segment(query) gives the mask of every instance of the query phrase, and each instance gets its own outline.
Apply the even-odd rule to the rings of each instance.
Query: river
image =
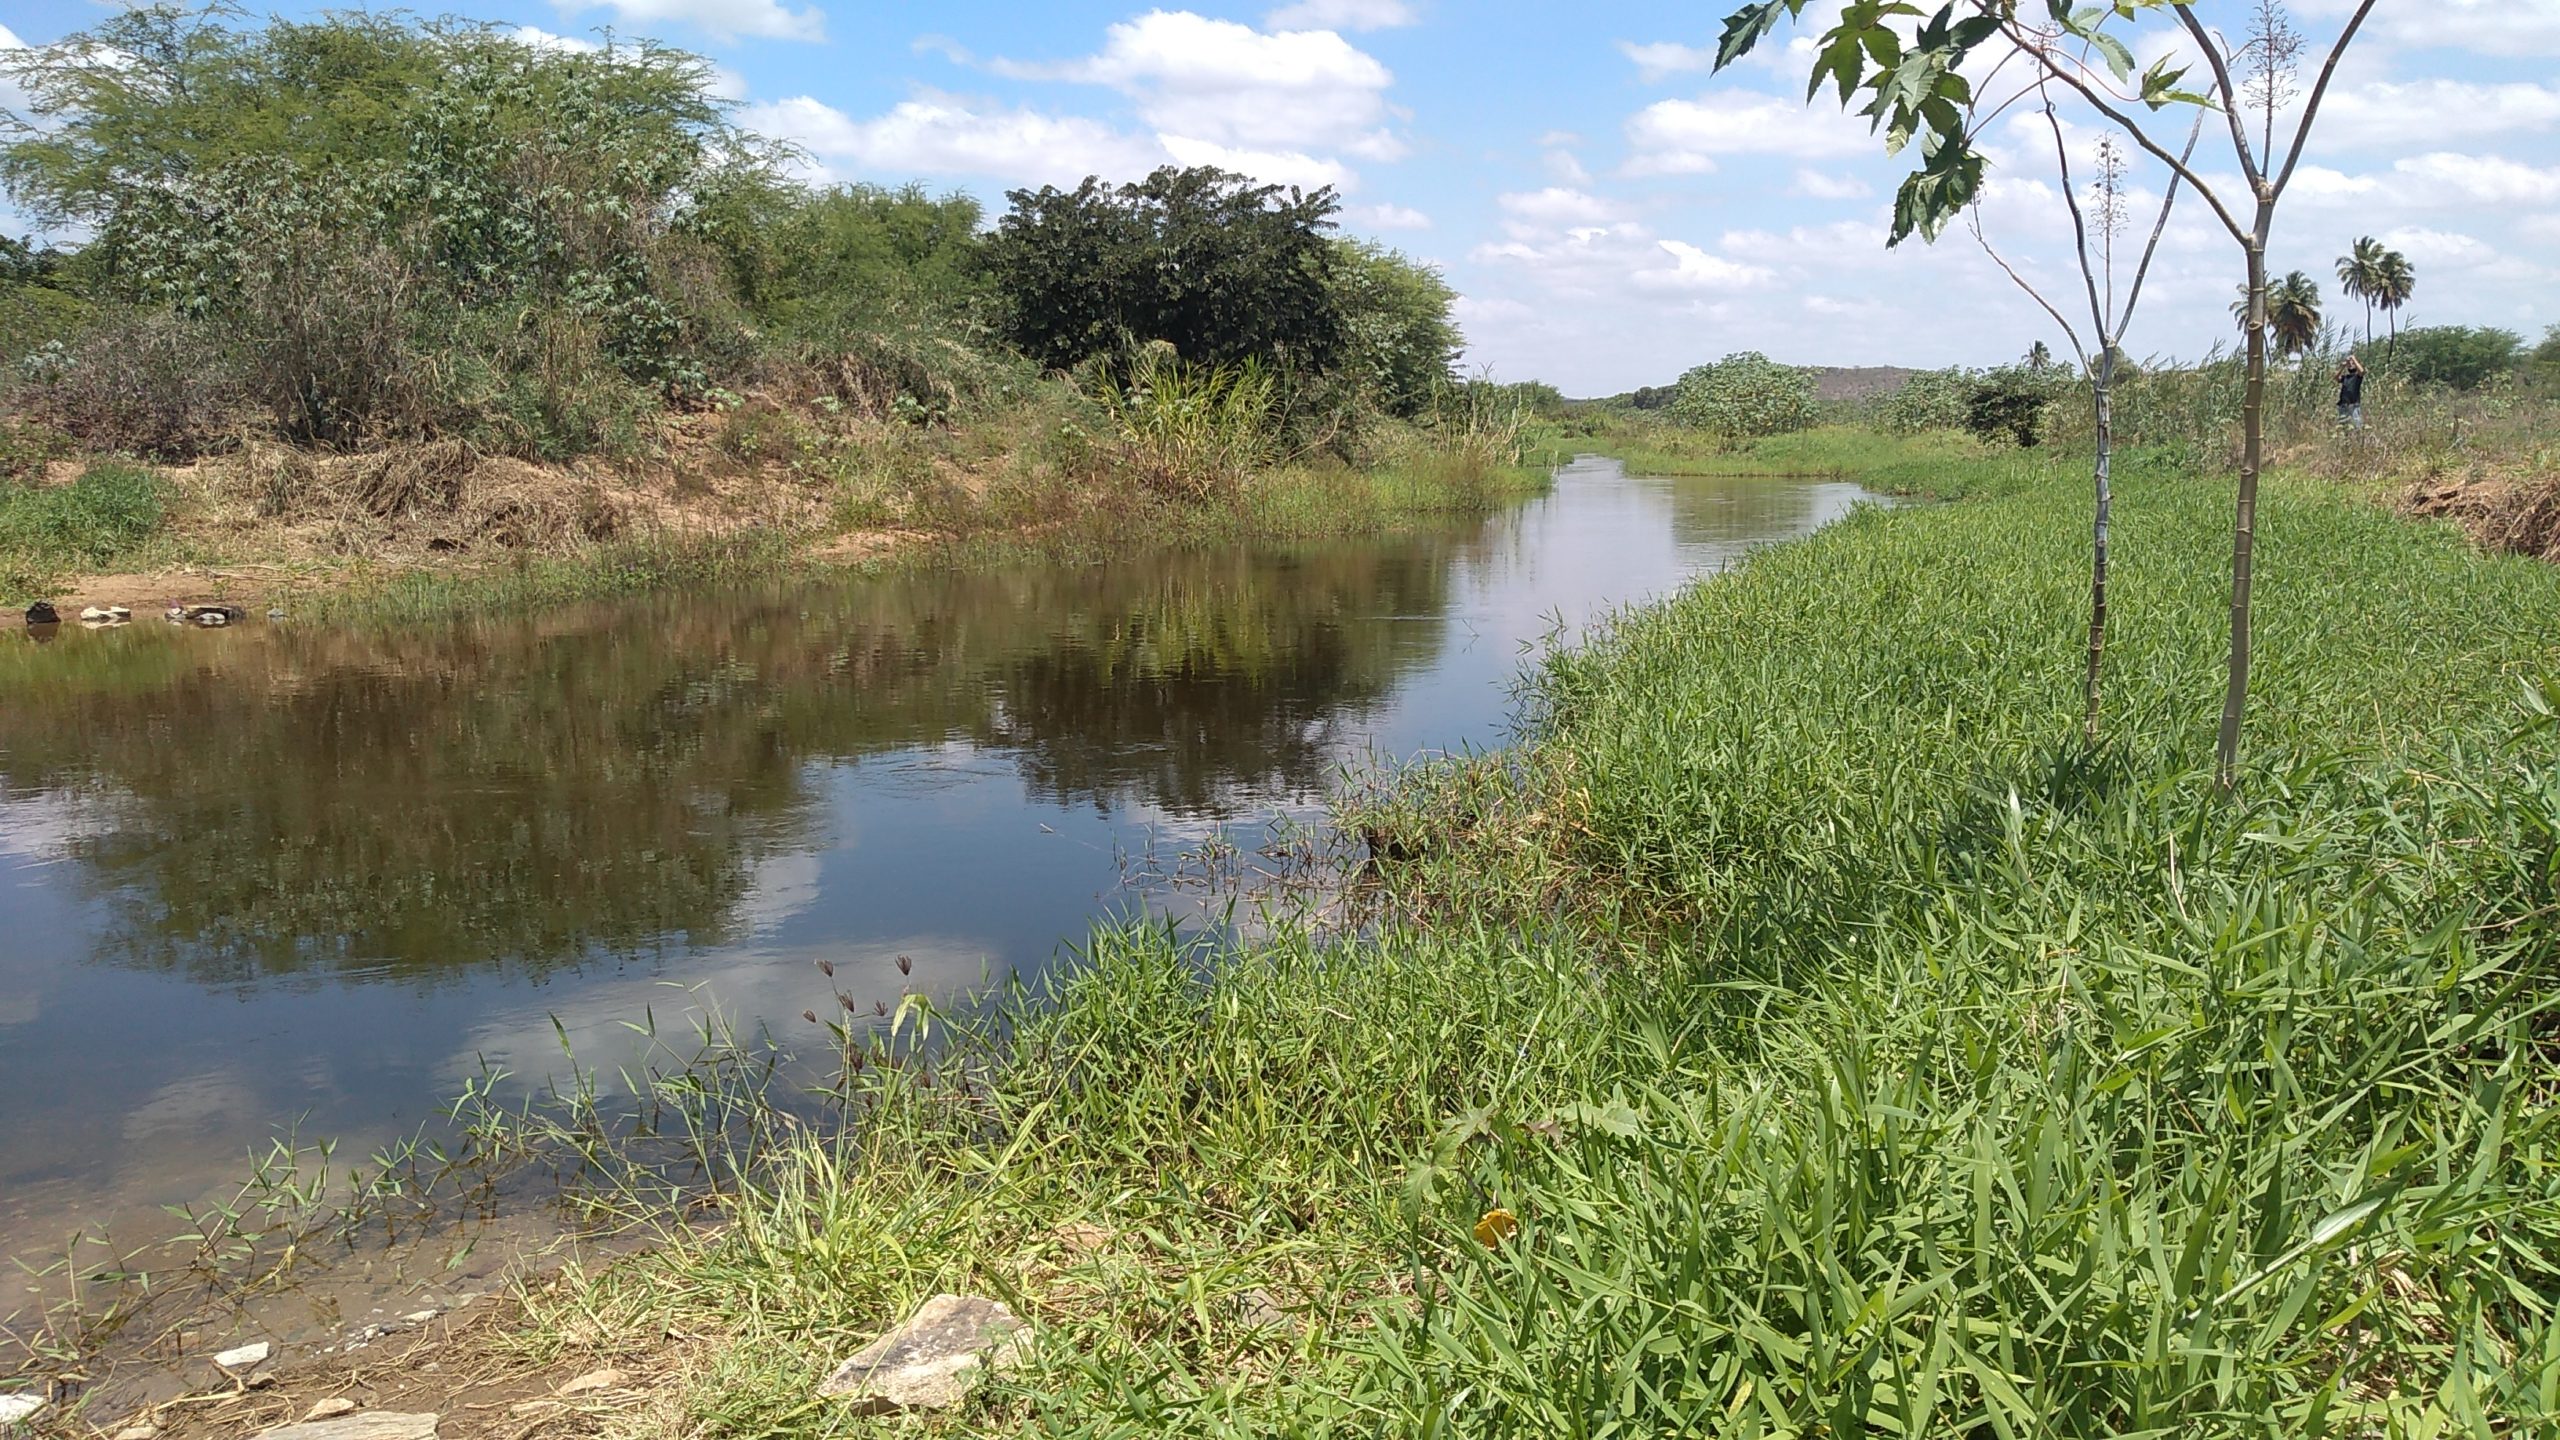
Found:
[[[625,1022],[649,1013],[665,1031],[706,1008],[786,1034],[838,990],[954,989],[1054,963],[1097,915],[1127,907],[1130,861],[1313,805],[1348,766],[1505,739],[1509,685],[1543,636],[1728,565],[1754,545],[1810,532],[1862,498],[1846,483],[1780,479],[1643,479],[1588,459],[1560,471],[1552,493],[1502,514],[1390,540],[1133,557],[1109,567],[908,574],[608,605],[389,632],[259,623],[208,633],[152,623],[34,643],[14,624],[0,635],[0,1255],[55,1256],[82,1225],[150,1235],[170,1228],[159,1208],[216,1195],[279,1133],[340,1137],[348,1159],[430,1124],[466,1079],[497,1066],[526,1081],[562,1068],[563,1036],[584,1062],[610,1065],[637,1041]]]

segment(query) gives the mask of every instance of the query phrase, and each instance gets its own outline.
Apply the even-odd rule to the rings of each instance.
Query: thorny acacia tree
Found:
[[[2148,237],[2119,303],[2116,246],[2128,227],[2127,156],[2111,135],[2100,140],[2086,209],[2074,181],[2070,152],[2060,117],[2048,98],[2042,109],[2053,138],[2061,193],[2072,223],[2075,256],[2086,297],[2093,349],[2063,312],[2000,254],[1986,235],[1976,206],[1971,231],[1993,261],[2059,325],[2090,381],[2094,423],[2093,506],[2089,635],[2084,683],[2084,737],[2092,746],[2099,740],[2104,648],[2107,624],[2112,498],[2113,383],[2125,336],[2137,308],[2145,279],[2174,207],[2180,180],[2173,171]],[[2201,115],[2189,133],[2181,160],[2191,157],[2201,131]],[[2033,353],[2044,355],[2046,346],[2038,340]]]
[[[2074,8],[2068,0],[1950,0],[1932,15],[1903,0],[1849,0],[1838,24],[1821,37],[1808,94],[1833,84],[1844,107],[1866,94],[1863,113],[1896,155],[1916,141],[1919,163],[1897,192],[1890,244],[1916,233],[1931,239],[1977,198],[1986,162],[1977,141],[1999,107],[1979,105],[1969,70],[1978,58],[1992,74],[2013,61],[2023,65],[2035,83],[2068,92],[2115,126],[2192,188],[2242,251],[2251,301],[2243,411],[2243,458],[2235,512],[2229,658],[2216,758],[2217,784],[2227,792],[2236,784],[2239,733],[2249,685],[2253,562],[2267,364],[2266,254],[2279,202],[2295,173],[2339,62],[2375,3],[2359,0],[2332,46],[2281,148],[2278,119],[2293,107],[2293,65],[2301,44],[2272,0],[2261,0],[2243,42],[2231,45],[2198,15],[2196,0],[2114,0],[2111,5]],[[2134,112],[2187,105],[2219,110],[2226,121],[2241,184],[2215,186],[2148,129]],[[2210,77],[2205,91],[2181,88],[2188,70],[2163,60],[2142,71],[2112,24],[2165,14],[2187,33]],[[1725,21],[1716,64],[1729,67],[1784,24],[1800,18],[1810,0],[1751,0]]]

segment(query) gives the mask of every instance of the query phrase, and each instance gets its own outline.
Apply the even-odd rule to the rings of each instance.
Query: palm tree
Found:
[[[2370,347],[2372,313],[2382,285],[2384,257],[2391,253],[2377,240],[2369,236],[2356,239],[2349,255],[2341,256],[2336,263],[2336,273],[2345,295],[2364,301],[2365,307],[2365,344]]]
[[[2391,320],[2392,349],[2396,352],[2396,312],[2413,296],[2415,284],[2414,269],[2403,253],[2393,250],[2384,252],[2379,259],[2379,274],[2373,300]]]
[[[2296,270],[2268,286],[2266,302],[2269,331],[2281,359],[2307,350],[2317,342],[2322,324],[2319,288],[2304,272]],[[2231,307],[2241,329],[2247,330],[2249,323],[2247,286]]]

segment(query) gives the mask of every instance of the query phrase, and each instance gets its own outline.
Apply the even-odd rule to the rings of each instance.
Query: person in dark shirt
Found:
[[[2365,371],[2359,359],[2351,351],[2344,360],[2338,373],[2338,413],[2340,424],[2357,429],[2363,428],[2361,394]]]

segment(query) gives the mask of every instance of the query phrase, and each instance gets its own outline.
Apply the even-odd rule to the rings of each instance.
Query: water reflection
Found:
[[[824,957],[857,995],[960,986],[1049,960],[1119,896],[1123,853],[1159,833],[1187,836],[1313,800],[1349,760],[1497,740],[1523,649],[1542,636],[1826,521],[1856,498],[1851,487],[1779,481],[1633,481],[1595,464],[1566,473],[1550,498],[1440,534],[1263,552],[1139,557],[1111,568],[906,577],[612,606],[386,635],[259,626],[207,633],[140,626],[37,645],[0,630],[0,1254],[57,1242],[70,1223],[201,1195],[279,1124],[347,1137],[354,1152],[432,1121],[435,1104],[485,1061],[535,1075],[558,1064],[558,1037],[608,1065],[634,1017],[710,1009],[787,1028],[833,992],[813,968]]]

